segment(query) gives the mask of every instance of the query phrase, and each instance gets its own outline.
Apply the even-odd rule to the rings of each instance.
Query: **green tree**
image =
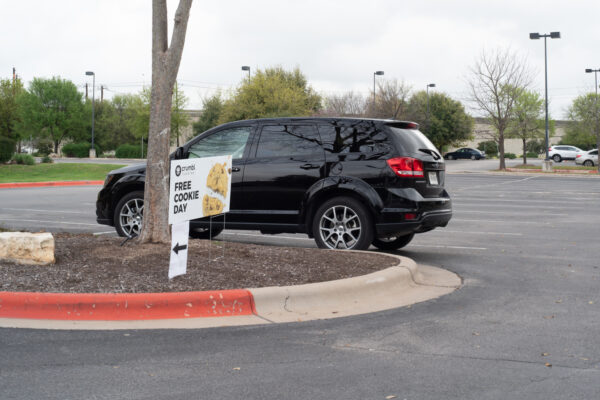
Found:
[[[48,79],[34,78],[30,85],[29,90],[19,97],[19,102],[22,120],[20,124],[21,128],[39,137],[49,137],[54,143],[54,152],[58,152],[59,147],[63,139],[68,138],[75,140],[80,140],[88,134],[85,132],[84,107],[82,100],[82,95],[71,81],[65,80],[58,77]]]
[[[594,93],[588,93],[588,94],[577,97],[573,102],[568,111],[568,116],[570,121],[565,136],[562,138],[561,143],[572,145],[585,149],[589,149],[600,146],[600,138],[597,137],[598,118],[600,111],[600,97]]]
[[[211,96],[203,99],[203,108],[199,120],[193,124],[194,135],[200,134],[213,127],[218,126],[224,103],[220,90],[218,92]]]
[[[419,123],[423,132],[432,142],[440,150],[448,146],[459,146],[463,142],[470,139],[472,135],[473,119],[466,113],[463,105],[458,101],[451,98],[443,93],[437,92],[429,94],[429,114],[427,114],[427,96],[426,91],[419,91],[412,96],[408,103],[408,111],[407,118]]]
[[[307,80],[297,67],[292,71],[286,71],[280,66],[263,70],[259,70],[250,78],[246,79],[242,85],[237,89],[233,97],[225,102],[219,122],[221,123],[238,120],[260,118],[279,117],[308,116],[316,113],[321,107],[321,97],[308,85]]]
[[[506,132],[508,138],[517,138],[522,141],[523,157],[523,163],[527,164],[527,142],[533,140],[539,139],[545,137],[545,121],[542,119],[544,111],[544,101],[539,94],[533,91],[525,90],[520,90],[518,95],[515,100],[513,107],[512,114]]]
[[[18,102],[19,96],[24,92],[22,81],[18,78],[14,80],[4,79],[0,80],[0,136],[9,138],[15,141],[19,141],[19,152],[20,150],[20,141],[22,138],[22,132],[17,128],[20,121],[20,112]]]
[[[181,91],[177,82],[176,82],[173,90],[173,94],[171,118],[171,136],[172,134],[171,142],[175,142],[178,147],[180,146],[180,130],[190,125],[190,123],[188,114],[184,110],[188,103],[188,99],[182,90]],[[176,140],[172,140],[174,136]]]

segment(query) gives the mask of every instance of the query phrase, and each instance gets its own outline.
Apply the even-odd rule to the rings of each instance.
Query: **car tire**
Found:
[[[592,160],[587,160],[583,162],[583,165],[586,166],[594,166],[594,164]]]
[[[562,159],[560,155],[556,154],[551,158],[557,163],[558,163],[562,161]]]
[[[448,155],[447,158],[449,160],[453,160],[454,158],[454,156],[450,155]]]
[[[208,228],[199,228],[191,229],[190,227],[189,233],[189,237],[195,239],[209,239],[213,238],[218,235],[223,231],[223,227],[219,226],[217,227],[212,227],[212,229]]]
[[[134,191],[127,194],[120,199],[115,209],[113,219],[115,228],[119,236],[126,237],[134,237],[139,235],[141,231],[143,219],[144,193],[143,191]]]
[[[471,158],[471,160],[475,160],[478,158],[474,155],[472,155]]]
[[[414,233],[401,236],[391,236],[384,238],[375,238],[371,244],[381,250],[396,250],[404,247],[410,243],[414,237]]]
[[[374,230],[372,217],[366,207],[359,201],[353,198],[347,197],[335,197],[322,204],[317,210],[314,216],[312,224],[312,229],[316,243],[319,248],[330,249],[343,249],[364,250],[368,249],[374,238]]]

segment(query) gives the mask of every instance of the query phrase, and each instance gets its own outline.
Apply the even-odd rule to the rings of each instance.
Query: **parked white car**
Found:
[[[566,145],[554,145],[549,148],[549,157],[553,159],[557,163],[563,160],[575,160],[578,154],[584,151],[574,146]]]
[[[592,166],[598,165],[598,149],[594,149],[589,151],[578,154],[576,156],[575,162],[577,165]]]

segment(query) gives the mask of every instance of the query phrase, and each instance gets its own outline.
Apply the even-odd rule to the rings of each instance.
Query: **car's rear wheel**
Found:
[[[447,158],[449,160],[453,160],[454,158],[454,156],[452,155],[448,155]]]
[[[223,227],[219,226],[220,227],[204,228],[198,228],[190,229],[189,231],[189,235],[191,238],[198,239],[209,239],[213,238],[218,235],[223,231]]]
[[[123,196],[116,206],[114,216],[114,225],[119,236],[128,237],[133,237],[138,236],[141,232],[143,219],[144,197],[144,191],[134,191]]]
[[[366,250],[372,242],[374,235],[374,230],[371,216],[365,206],[357,200],[349,197],[336,197],[327,201],[318,208],[313,219],[313,233],[318,248]]]
[[[584,161],[583,165],[586,166],[593,166],[594,164],[592,160],[587,160],[585,161]]]
[[[409,244],[414,237],[414,233],[400,236],[393,235],[385,237],[375,238],[372,244],[379,249],[384,250],[396,250],[404,247]]]
[[[472,155],[471,158],[471,160],[475,160],[478,158],[474,155]]]
[[[551,158],[554,160],[554,161],[558,163],[562,161],[562,159],[560,155],[556,154]]]

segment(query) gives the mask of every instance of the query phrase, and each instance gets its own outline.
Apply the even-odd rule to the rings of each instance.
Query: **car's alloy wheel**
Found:
[[[313,222],[313,231],[318,248],[341,249],[350,249],[363,250],[368,248],[372,241],[373,235],[373,228],[371,218],[365,207],[358,201],[354,199],[345,197],[338,197],[325,202],[316,212]]]
[[[396,250],[404,247],[409,244],[414,237],[414,233],[403,235],[392,235],[385,237],[375,238],[372,244],[379,249],[384,250]]]
[[[448,156],[448,160],[453,160],[454,158],[454,156],[450,155]]]
[[[144,201],[142,191],[135,191],[124,196],[119,202],[115,210],[114,221],[117,232],[120,236],[127,237],[133,237],[138,236],[141,232],[143,219]]]
[[[474,155],[472,155],[471,158],[472,160],[476,160],[476,156]]]
[[[552,157],[555,162],[557,162],[557,163],[562,161],[562,159],[560,155],[557,154]]]
[[[593,166],[594,164],[592,160],[587,160],[585,161],[584,161],[583,165],[586,166]]]

